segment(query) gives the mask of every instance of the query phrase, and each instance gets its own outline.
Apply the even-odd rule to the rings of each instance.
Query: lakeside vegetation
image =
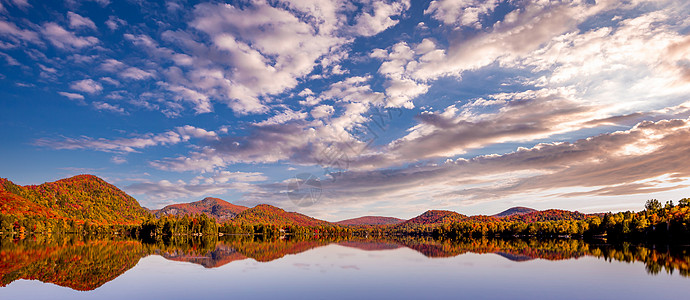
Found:
[[[442,236],[449,237],[512,236],[525,236],[548,237],[566,236],[571,237],[604,237],[617,240],[661,240],[669,242],[690,242],[690,199],[683,197],[676,206],[672,200],[663,205],[657,199],[647,200],[644,210],[637,212],[627,211],[623,212],[587,215],[565,211],[552,210],[512,216],[498,219],[494,218],[466,219],[438,224],[411,224],[394,229],[394,232],[401,232],[405,234]]]

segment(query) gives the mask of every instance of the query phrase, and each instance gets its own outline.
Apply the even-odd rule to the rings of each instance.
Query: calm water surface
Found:
[[[219,240],[177,240],[146,243],[122,239],[84,239],[75,237],[45,238],[19,240],[1,239],[0,250],[0,299],[356,299],[426,299],[433,298],[480,299],[686,299],[690,285],[690,253],[686,247],[659,247],[655,249],[631,245],[611,245],[573,240],[538,241],[481,239],[452,241],[415,238],[376,239],[326,239],[302,238],[262,240],[258,237],[226,237]]]

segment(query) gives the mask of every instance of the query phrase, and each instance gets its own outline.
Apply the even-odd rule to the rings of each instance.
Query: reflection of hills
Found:
[[[464,248],[458,247],[446,241],[438,240],[427,238],[398,237],[394,240],[404,246],[419,252],[425,256],[430,257],[452,257],[468,252]]]
[[[188,252],[181,250],[174,250],[166,252],[161,252],[160,255],[168,260],[188,262],[201,265],[206,268],[214,268],[222,266],[235,261],[247,259],[248,258],[233,248],[218,242],[214,250],[199,253],[193,252]]]
[[[660,247],[656,249],[628,244],[612,245],[588,243],[584,241],[565,239],[561,240],[483,239],[442,240],[430,238],[394,237],[382,239],[370,239],[354,237],[332,238],[309,236],[278,238],[264,238],[260,236],[236,236],[206,239],[183,237],[150,243],[124,239],[88,240],[78,236],[49,240],[22,240],[0,239],[0,286],[5,286],[18,279],[38,280],[78,290],[93,290],[114,279],[136,265],[141,258],[151,254],[159,255],[170,260],[194,263],[209,268],[221,267],[232,262],[251,258],[260,262],[267,262],[334,243],[340,245],[367,251],[395,249],[406,247],[432,258],[451,257],[467,253],[499,255],[512,261],[526,261],[535,259],[560,260],[591,256],[608,261],[643,262],[648,273],[656,274],[664,270],[670,273],[677,269],[682,276],[690,276],[690,252],[688,247]]]
[[[500,239],[464,239],[456,241],[447,241],[455,247],[463,249],[467,252],[482,254],[496,254],[514,261],[525,261],[531,259],[559,260],[583,257],[589,248],[589,244],[580,240],[532,240],[512,239],[508,240]]]
[[[219,267],[232,262],[251,258],[260,262],[267,262],[281,258],[287,255],[301,253],[311,249],[327,245],[334,241],[331,239],[321,238],[299,239],[295,238],[291,239],[281,239],[277,238],[265,240],[258,237],[250,236],[227,236],[222,238],[213,246],[199,244],[191,247],[182,244],[163,246],[161,245],[154,251],[168,260],[189,262],[201,265],[207,268],[212,268]]]
[[[533,260],[536,259],[532,256],[526,255],[509,253],[500,251],[494,253],[496,254],[512,261],[518,261],[516,262]]]
[[[224,241],[222,242],[225,243],[236,249],[240,253],[257,261],[262,262],[266,262],[281,258],[286,255],[304,252],[308,250],[327,245],[332,242],[332,240],[323,238],[313,238],[300,240],[294,239],[278,239],[266,241],[241,239],[235,239]]]
[[[141,243],[134,241],[112,241],[108,240],[77,242],[71,240],[61,243],[50,245],[39,243],[26,243],[16,244],[3,240],[0,255],[0,285],[4,286],[18,279],[38,280],[82,291],[95,289],[119,276],[136,265],[141,257],[145,256]]]

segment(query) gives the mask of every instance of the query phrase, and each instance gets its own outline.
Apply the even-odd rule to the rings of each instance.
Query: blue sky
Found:
[[[370,214],[410,218],[429,209],[448,209],[467,214],[492,214],[512,206],[571,209],[586,212],[639,210],[646,199],[675,200],[689,196],[690,104],[690,5],[683,1],[337,1],[333,0],[205,2],[179,1],[58,1],[4,0],[0,2],[0,175],[20,184],[36,184],[85,173],[98,175],[136,197],[142,205],[152,208],[214,196],[245,206],[267,203],[330,221]],[[314,205],[299,206],[288,197],[288,184],[304,172],[319,178],[322,192]]]

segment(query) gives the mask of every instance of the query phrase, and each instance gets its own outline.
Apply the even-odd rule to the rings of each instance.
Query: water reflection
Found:
[[[18,279],[38,280],[82,291],[93,290],[114,279],[135,266],[141,258],[151,255],[157,255],[169,260],[187,262],[200,265],[206,268],[216,268],[236,261],[251,259],[262,263],[280,259],[285,256],[332,244],[368,251],[379,251],[406,248],[412,249],[430,258],[453,257],[467,253],[486,254],[492,253],[517,263],[537,259],[552,260],[563,260],[591,256],[607,261],[643,262],[649,274],[657,274],[663,271],[672,274],[676,271],[684,277],[690,276],[690,254],[687,247],[673,246],[647,246],[627,244],[609,244],[576,240],[469,239],[447,240],[413,237],[394,237],[379,239],[369,239],[353,237],[317,237],[295,236],[279,238],[265,238],[261,236],[227,236],[216,238],[175,237],[161,240],[143,241],[117,237],[95,239],[87,236],[37,236],[20,240],[9,237],[0,238],[0,285],[5,286]]]
[[[135,266],[141,257],[148,252],[142,243],[132,240],[90,240],[80,236],[50,237],[41,236],[36,238],[17,240],[6,238],[0,239],[0,285],[4,286],[18,279],[30,279],[55,284],[77,290],[93,290],[114,279]]]

